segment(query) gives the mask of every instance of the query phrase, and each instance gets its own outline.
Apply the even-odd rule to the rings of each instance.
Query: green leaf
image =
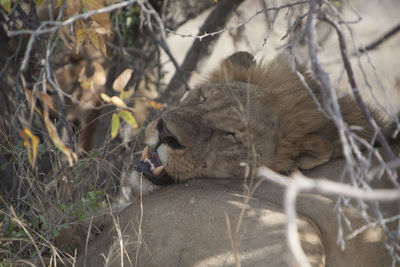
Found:
[[[136,129],[138,128],[138,125],[135,119],[131,113],[125,110],[121,110],[118,115],[133,128]]]
[[[119,127],[119,118],[117,114],[115,113],[114,112],[112,116],[111,127],[111,137],[112,139],[116,137]]]
[[[125,100],[132,96],[134,92],[134,89],[133,89],[126,91],[122,91],[120,94],[120,98],[123,100]]]
[[[9,14],[11,10],[11,1],[9,0],[0,0],[0,4]]]
[[[82,209],[77,216],[78,221],[82,222],[83,220],[84,222],[84,210]]]
[[[98,157],[99,153],[98,151],[94,150],[90,153],[89,158],[93,159]]]
[[[58,211],[63,212],[65,207],[65,205],[61,204],[56,204],[56,206],[58,210]]]
[[[92,29],[88,31],[87,34],[92,43],[95,47],[97,49],[99,49],[99,38],[98,34]]]
[[[88,197],[93,200],[94,198],[95,200],[95,193],[92,191],[91,191],[87,193]]]
[[[60,235],[60,231],[58,229],[54,229],[53,232],[54,237],[56,238]]]

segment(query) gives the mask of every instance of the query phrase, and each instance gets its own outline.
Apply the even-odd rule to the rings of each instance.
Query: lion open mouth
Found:
[[[166,171],[162,163],[156,150],[150,151],[149,147],[145,147],[142,154],[141,159],[136,168],[138,171],[143,173],[149,181],[156,185],[160,186],[170,184],[174,182],[169,176]]]

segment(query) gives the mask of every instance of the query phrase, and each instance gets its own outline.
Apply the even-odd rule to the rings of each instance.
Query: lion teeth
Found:
[[[164,169],[164,166],[162,165],[158,167],[157,167],[152,170],[152,173],[156,176],[160,176],[162,173]]]
[[[150,147],[146,146],[143,151],[142,153],[141,160],[143,161],[148,158],[149,158],[149,148]]]

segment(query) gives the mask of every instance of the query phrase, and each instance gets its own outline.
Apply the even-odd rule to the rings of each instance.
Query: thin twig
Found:
[[[400,23],[399,23],[387,32],[381,37],[376,40],[370,44],[364,47],[361,47],[357,49],[359,53],[364,53],[367,51],[373,50],[386,41],[392,37],[397,33],[400,31]]]

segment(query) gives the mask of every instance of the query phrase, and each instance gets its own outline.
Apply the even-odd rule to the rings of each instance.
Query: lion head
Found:
[[[341,153],[340,141],[335,125],[319,111],[315,100],[322,101],[322,93],[316,82],[304,71],[293,73],[288,59],[283,56],[277,58],[268,66],[255,63],[252,55],[246,52],[238,52],[222,61],[217,69],[210,73],[204,83],[199,85],[176,107],[165,111],[156,119],[149,124],[145,136],[146,147],[143,152],[142,159],[138,165],[138,170],[154,183],[160,185],[172,180],[181,181],[199,177],[221,178],[243,177],[248,170],[263,165],[282,173],[290,173],[294,168],[310,169],[327,161]],[[350,125],[362,126],[363,130],[360,135],[368,139],[372,136],[360,111],[356,109],[352,97],[345,96],[339,99],[344,120]],[[308,86],[307,90],[304,81]]]

